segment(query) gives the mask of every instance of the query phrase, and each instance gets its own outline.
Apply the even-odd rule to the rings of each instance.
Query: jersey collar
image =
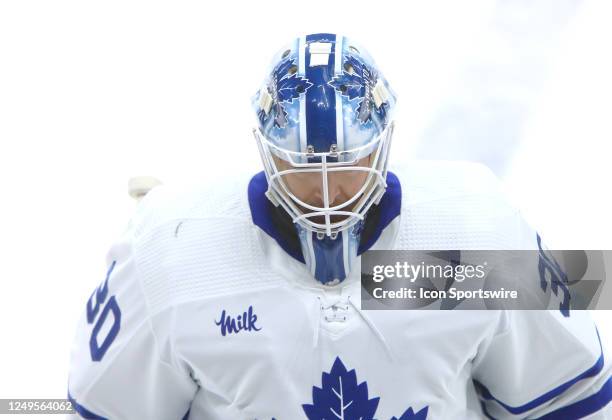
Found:
[[[291,218],[280,206],[276,207],[265,196],[268,186],[264,170],[251,177],[248,187],[248,199],[253,223],[266,233],[270,237],[289,255],[299,262],[304,263],[304,259],[297,234]],[[386,179],[387,183],[387,188],[378,205],[374,205],[367,214],[358,250],[359,255],[371,248],[379,239],[382,233],[401,212],[401,201],[402,195],[400,182],[396,175],[388,170]]]

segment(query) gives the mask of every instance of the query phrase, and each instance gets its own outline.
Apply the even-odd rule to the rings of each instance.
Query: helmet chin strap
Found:
[[[333,285],[344,281],[351,271],[354,265],[357,255],[363,224],[362,220],[355,225],[348,229],[340,232],[333,238],[327,235],[318,236],[316,232],[311,231],[296,223],[295,226],[297,231],[306,265],[315,279],[320,282],[326,285]]]

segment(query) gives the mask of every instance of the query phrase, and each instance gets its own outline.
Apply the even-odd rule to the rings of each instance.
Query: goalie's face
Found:
[[[353,197],[359,198],[368,179],[368,174],[371,167],[372,155],[368,155],[356,162],[353,169],[348,168],[342,171],[335,171],[330,168],[326,173],[301,171],[290,163],[275,156],[274,160],[283,182],[291,193],[302,202],[312,207],[323,208],[327,207],[336,208],[343,208],[347,211],[352,211],[357,201],[349,202]],[[333,224],[349,217],[347,215],[334,215],[330,219]],[[324,215],[311,217],[312,222],[325,223]],[[305,213],[310,212],[306,206],[299,205],[300,210]]]
[[[364,219],[368,209],[380,199],[385,189],[386,163],[389,143],[392,133],[392,124],[372,141],[354,149],[339,151],[332,146],[329,152],[308,151],[304,152],[291,151],[277,146],[263,136],[258,129],[254,130],[268,179],[268,197],[276,205],[281,205],[292,218],[293,222],[320,235],[327,235],[333,238],[340,232],[348,229]]]

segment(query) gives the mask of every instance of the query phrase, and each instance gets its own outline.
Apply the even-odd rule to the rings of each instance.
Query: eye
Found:
[[[354,69],[354,67],[348,62],[344,64],[344,69],[347,73],[352,74],[355,72]]]
[[[303,85],[299,85],[296,87],[296,91],[299,93],[303,93],[304,91],[305,90]]]
[[[347,91],[347,86],[343,84],[344,85],[340,85],[340,90],[343,94],[344,93]]]
[[[286,50],[282,53],[282,57],[283,59],[285,58],[289,55],[291,51],[290,50]]]
[[[288,75],[292,75],[296,73],[297,71],[297,67],[296,65],[292,65],[288,70],[287,73]]]

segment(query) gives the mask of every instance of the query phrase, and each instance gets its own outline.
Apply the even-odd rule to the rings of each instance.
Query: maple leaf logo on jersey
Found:
[[[308,419],[313,420],[335,419],[342,420],[373,420],[380,400],[379,396],[369,399],[367,382],[358,382],[355,370],[348,370],[337,356],[329,373],[323,371],[321,388],[313,386],[312,394],[313,404],[303,404],[303,409]],[[391,420],[426,420],[428,406],[415,414],[412,408],[408,408],[399,419],[393,416]]]
[[[412,408],[413,407],[408,408],[402,415],[402,416],[398,418],[394,416],[390,419],[393,420],[426,420],[427,416],[428,409],[428,405],[415,414]]]
[[[338,356],[329,373],[323,372],[322,377],[322,388],[313,387],[313,404],[304,404],[303,408],[309,420],[330,418],[345,419],[372,419],[378,406],[379,398],[369,399],[367,382],[358,383],[355,370],[348,371]]]
[[[378,73],[373,69],[354,56],[348,55],[345,60],[342,74],[333,78],[329,83],[337,91],[350,100],[359,100],[357,112],[360,122],[364,124],[371,120],[371,113],[375,111],[382,121],[386,121],[387,112],[386,108],[387,104],[383,102],[380,107],[376,107],[373,97],[373,90],[378,80]]]
[[[293,58],[288,58],[283,60],[274,68],[267,87],[268,92],[272,98],[272,105],[275,113],[274,122],[275,126],[279,128],[284,128],[287,124],[287,113],[282,103],[291,103],[302,94],[306,92],[313,84],[303,77],[297,75],[297,66]],[[262,124],[264,123],[268,116],[264,110],[259,110],[259,117]]]

